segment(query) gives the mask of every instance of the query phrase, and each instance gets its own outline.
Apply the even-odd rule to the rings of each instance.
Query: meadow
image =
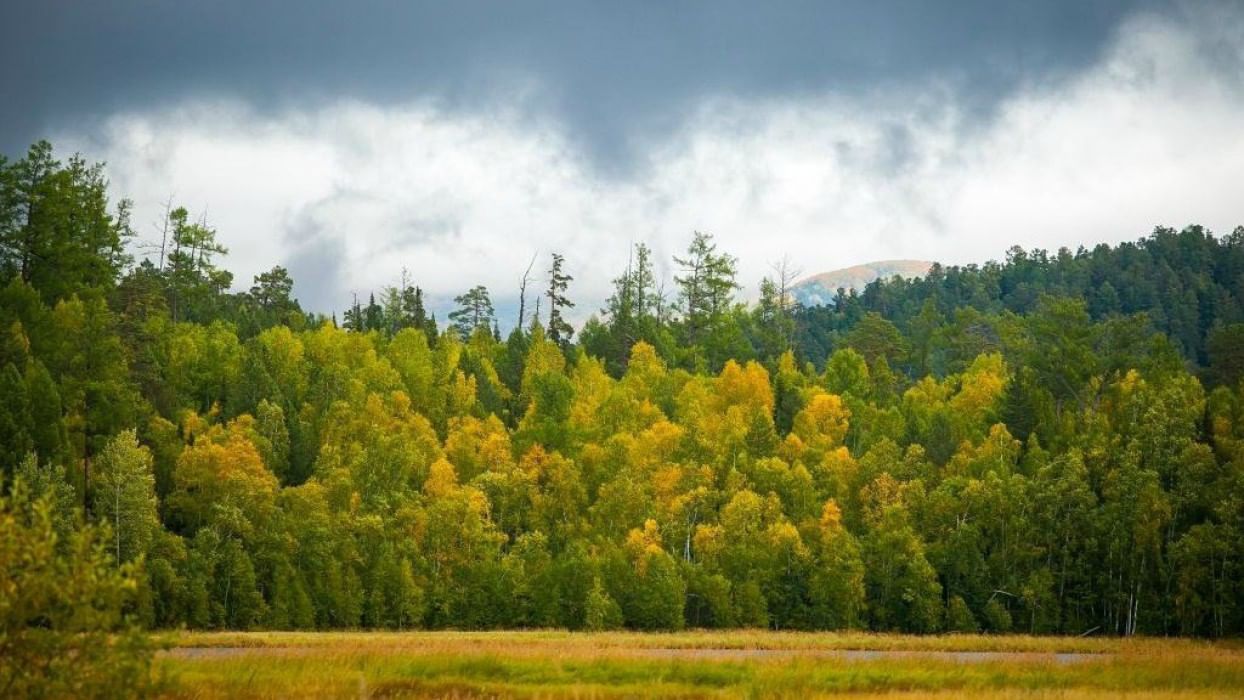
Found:
[[[1128,639],[961,635],[915,636],[856,633],[690,632],[661,634],[533,632],[294,633],[170,633],[157,638],[167,648],[157,656],[156,669],[163,678],[163,696],[177,698],[376,697],[529,697],[533,698],[690,697],[1026,697],[1092,698],[1101,697],[1238,697],[1244,694],[1244,644],[1156,638]]]

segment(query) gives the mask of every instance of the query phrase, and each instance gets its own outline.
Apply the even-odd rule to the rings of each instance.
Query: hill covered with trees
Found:
[[[656,278],[650,250],[638,245],[603,309],[577,331],[565,319],[575,302],[569,250],[551,258],[511,333],[502,338],[487,288],[466,289],[442,327],[410,279],[354,302],[340,323],[299,308],[288,273],[278,266],[236,293],[214,230],[183,209],[171,209],[160,247],[135,264],[125,203],[109,203],[103,169],[76,158],[58,163],[46,143],[0,166],[0,453],[5,492],[21,496],[0,511],[32,532],[55,531],[61,559],[74,560],[84,527],[101,535],[94,551],[132,583],[123,609],[147,627],[240,628],[737,627],[1066,633],[1234,635],[1244,629],[1244,228],[1220,239],[1204,229],[1158,230],[1138,242],[1056,254],[1014,249],[1003,263],[932,270],[926,278],[882,280],[820,308],[792,306],[786,276],[763,282],[757,303],[741,303],[733,258],[696,233],[668,285]]]
[[[817,306],[833,304],[838,289],[861,291],[870,283],[880,279],[885,280],[895,276],[910,278],[926,276],[933,263],[927,261],[907,260],[887,260],[856,265],[846,268],[823,272],[806,277],[795,283],[791,289],[791,293],[795,301],[805,306]]]

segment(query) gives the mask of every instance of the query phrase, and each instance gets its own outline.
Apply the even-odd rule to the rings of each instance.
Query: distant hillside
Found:
[[[832,302],[838,288],[860,291],[869,283],[879,278],[889,278],[896,275],[906,278],[925,276],[933,264],[928,261],[906,260],[888,260],[867,263],[837,270],[812,275],[798,282],[792,289],[792,293],[799,302],[807,306],[825,305]]]

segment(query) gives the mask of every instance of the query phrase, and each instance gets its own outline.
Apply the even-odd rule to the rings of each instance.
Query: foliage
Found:
[[[20,478],[8,484],[9,494],[0,498],[0,571],[5,572],[0,588],[0,695],[7,697],[112,697],[142,695],[150,686],[150,647],[126,611],[135,597],[138,571],[131,563],[118,568],[108,554],[112,540],[106,527],[81,526],[63,535],[57,530],[55,509],[69,506],[49,495],[38,495]]]
[[[639,244],[603,310],[574,334],[566,258],[552,256],[543,314],[502,341],[488,290],[478,285],[458,298],[451,332],[441,334],[419,288],[406,279],[352,304],[342,323],[302,312],[283,267],[258,275],[248,291],[232,292],[213,228],[172,206],[159,255],[133,266],[118,247],[126,232],[121,213],[109,215],[99,170],[73,160],[62,167],[38,144],[25,159],[4,166],[0,263],[0,466],[46,494],[48,522],[22,518],[86,553],[67,571],[105,581],[100,566],[134,585],[128,611],[150,626],[202,628],[454,628],[681,629],[687,626],[1058,633],[1239,635],[1244,627],[1244,386],[1238,381],[1244,230],[1220,239],[1199,228],[1159,232],[1135,244],[1053,255],[1013,250],[1004,264],[933,269],[925,279],[879,281],[824,308],[790,308],[783,279],[767,281],[756,305],[739,300],[735,260],[702,232],[677,259],[672,298],[667,299],[650,249]],[[13,634],[37,633],[43,621],[21,618]]]

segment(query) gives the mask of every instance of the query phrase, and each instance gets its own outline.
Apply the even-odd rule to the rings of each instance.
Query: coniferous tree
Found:
[[[685,258],[675,256],[674,261],[683,274],[674,278],[679,289],[677,305],[682,317],[680,323],[681,343],[690,353],[688,363],[694,366],[707,362],[710,366],[720,366],[737,346],[738,323],[732,314],[734,310],[733,294],[738,288],[735,278],[737,261],[730,255],[719,252],[710,235],[696,231]]]
[[[16,276],[37,289],[48,303],[90,289],[109,289],[114,285],[120,272],[130,261],[125,248],[126,240],[133,235],[129,225],[129,201],[121,200],[112,214],[108,211],[107,186],[102,164],[89,165],[77,154],[64,164],[54,159],[51,143],[41,141],[31,146],[25,158],[10,164],[0,161],[0,273],[5,277]]]
[[[481,285],[477,285],[463,294],[454,298],[459,307],[449,314],[449,318],[460,338],[466,340],[479,328],[490,329],[494,322],[494,309],[487,288]]]
[[[363,324],[364,330],[368,332],[385,330],[385,322],[383,309],[380,305],[376,303],[374,293],[369,294],[369,302],[363,312]]]
[[[365,318],[362,307],[359,303],[357,293],[352,296],[352,302],[350,307],[346,309],[343,319],[343,327],[347,330],[357,333],[362,333],[366,331]]]
[[[545,295],[549,301],[547,334],[549,339],[556,344],[564,347],[568,345],[574,332],[573,327],[564,319],[564,310],[574,307],[574,303],[566,296],[568,285],[574,278],[564,271],[564,257],[558,253],[553,253],[551,265],[548,274],[548,288]]]
[[[422,330],[428,337],[429,341],[435,340],[436,335],[435,321],[428,313],[425,306],[423,290],[418,286],[412,287],[408,285],[403,287],[401,294],[403,327],[416,328]]]

